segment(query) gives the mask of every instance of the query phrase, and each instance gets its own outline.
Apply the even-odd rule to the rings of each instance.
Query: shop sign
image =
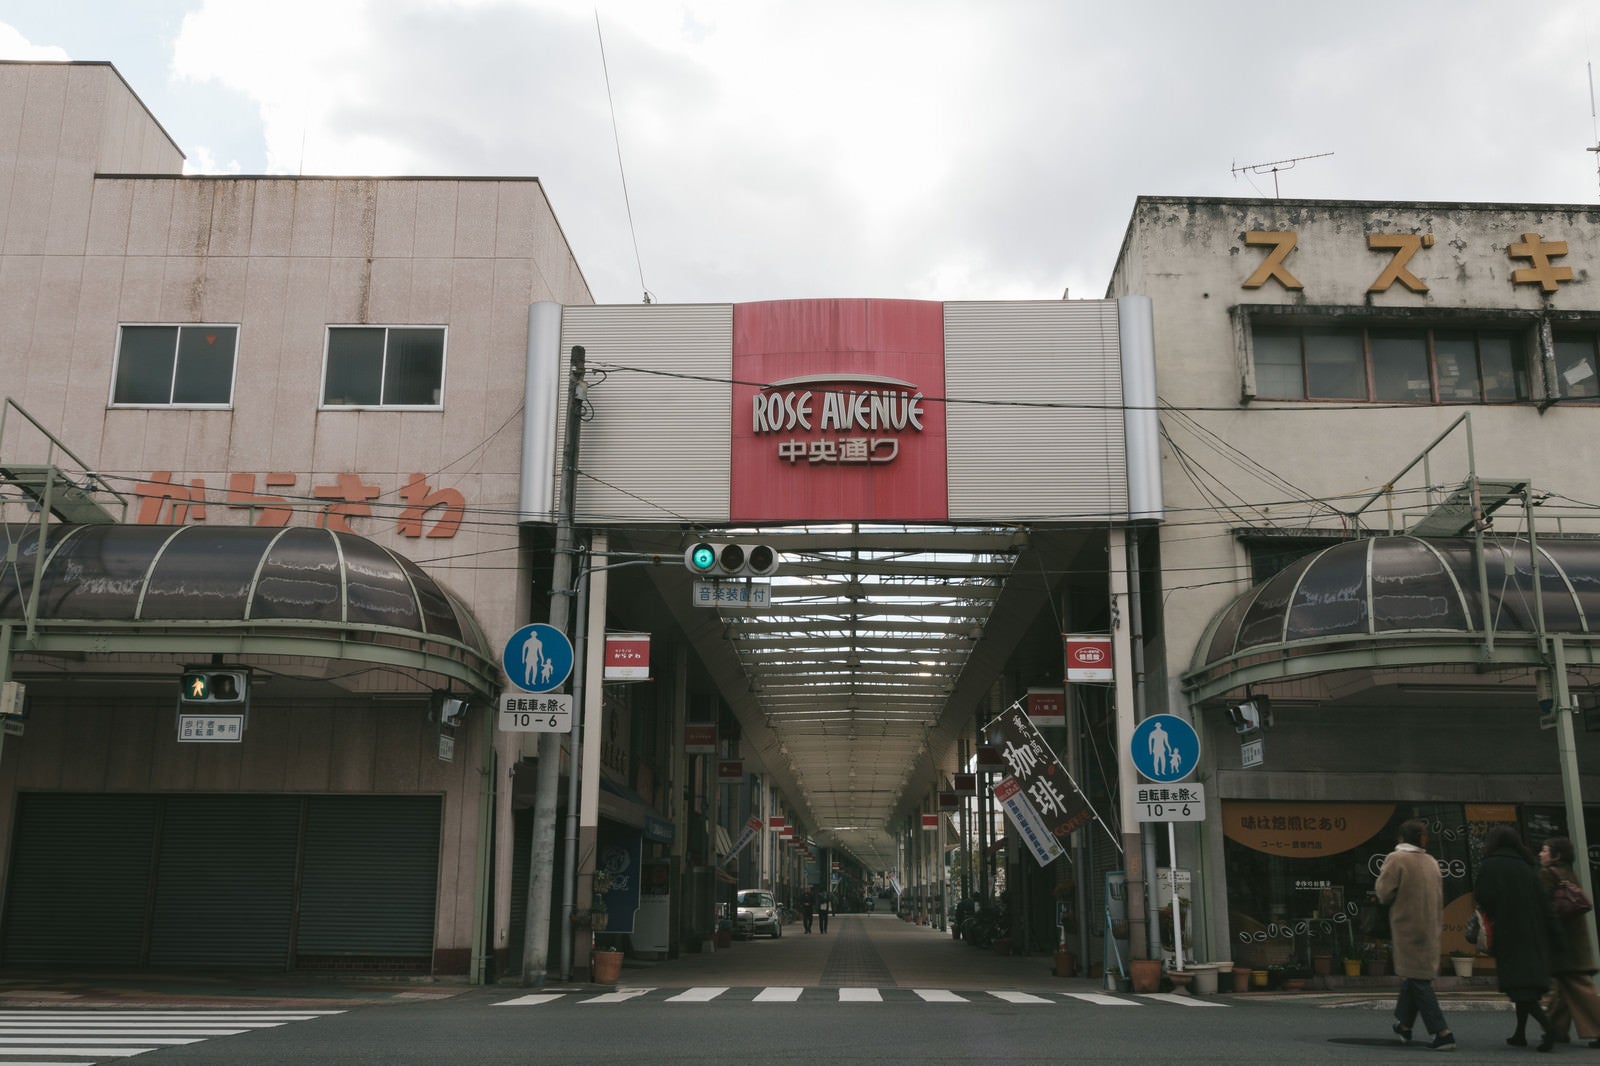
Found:
[[[1109,682],[1114,680],[1112,641],[1110,634],[1065,634],[1064,638],[1067,682]]]
[[[625,681],[648,680],[650,676],[650,634],[607,634],[605,638],[605,651],[603,681]]]
[[[744,777],[743,760],[719,760],[717,766],[717,779],[720,784],[740,784]]]
[[[1023,793],[1021,785],[1013,778],[1008,777],[995,787],[995,796],[1013,825],[1026,843],[1039,865],[1044,867],[1064,853],[1064,848]]]
[[[1560,240],[1545,240],[1540,232],[1522,232],[1520,241],[1506,235],[1506,256],[1514,263],[1525,263],[1505,272],[1512,285],[1538,285],[1545,294],[1557,293],[1560,283],[1576,280],[1572,266],[1553,263],[1554,259],[1568,257],[1568,242]],[[1368,292],[1386,292],[1397,281],[1413,293],[1426,294],[1429,286],[1408,267],[1414,255],[1436,246],[1435,234],[1396,233],[1392,234],[1372,233],[1366,237],[1367,248],[1376,251],[1391,251],[1393,255],[1369,286]],[[1258,267],[1240,286],[1245,289],[1259,289],[1271,280],[1286,290],[1302,291],[1304,283],[1288,269],[1287,260],[1298,244],[1298,231],[1252,231],[1243,234],[1245,246],[1269,249]],[[1457,258],[1461,247],[1453,243],[1449,255]]]
[[[715,723],[686,723],[684,727],[684,751],[689,754],[716,754],[717,732]]]
[[[959,797],[957,793],[953,791],[942,791],[938,793],[939,810],[944,811],[957,811],[960,807]]]
[[[939,821],[940,815],[924,813],[921,816],[921,827],[923,831],[937,831],[939,827]]]
[[[783,816],[769,816],[768,821],[768,830],[782,830],[786,828],[786,818]]]
[[[1319,858],[1340,854],[1365,844],[1383,831],[1395,814],[1394,804],[1276,802],[1270,801],[1224,801],[1221,805],[1221,816],[1225,837],[1259,852],[1291,858]],[[1393,841],[1384,841],[1385,853]]]
[[[723,863],[726,864],[734,860],[738,855],[754,838],[761,828],[761,819],[757,816],[752,816],[747,821],[740,835],[733,843],[728,854],[723,858]]]
[[[977,791],[977,775],[970,773],[957,773],[952,775],[953,790],[959,795],[975,795]]]
[[[363,475],[351,472],[334,475],[332,484],[312,484],[309,491],[258,492],[258,486],[270,490],[295,490],[300,475],[291,471],[229,473],[227,490],[210,490],[204,477],[182,481],[172,470],[156,471],[135,485],[134,493],[141,501],[134,520],[140,524],[183,524],[206,521],[208,505],[247,511],[251,524],[264,527],[286,527],[297,513],[308,524],[344,533],[357,533],[350,521],[373,519],[372,500],[396,496],[406,505],[395,511],[384,509],[382,520],[393,514],[394,531],[405,538],[454,538],[466,512],[466,497],[455,488],[432,489],[426,473],[411,473],[397,491],[363,481]]]
[[[1051,727],[1065,727],[1065,692],[1058,688],[1029,688],[1026,695],[1026,705],[1028,716],[1035,726],[1042,728]]]

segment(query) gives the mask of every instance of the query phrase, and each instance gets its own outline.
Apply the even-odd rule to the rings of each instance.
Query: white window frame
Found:
[[[319,410],[427,411],[442,411],[444,407],[444,386],[447,375],[449,342],[449,329],[447,325],[436,323],[334,323],[325,325],[322,362],[318,380]],[[338,329],[365,330],[384,330],[384,361],[383,376],[388,374],[388,332],[397,329],[422,330],[438,330],[441,335],[441,355],[438,388],[439,401],[429,404],[346,404],[328,403],[325,396],[332,332]],[[383,392],[384,377],[380,377],[379,394]]]
[[[115,350],[109,381],[107,407],[115,409],[133,409],[232,410],[238,382],[239,352],[243,333],[242,324],[235,322],[118,322]],[[123,343],[129,328],[161,328],[176,329],[178,333],[176,344],[181,347],[183,330],[230,329],[234,331],[234,340],[228,397],[224,402],[175,402],[170,399],[176,384],[178,348],[174,348],[173,377],[168,383],[168,400],[164,402],[130,402],[117,400],[116,395],[123,354]]]

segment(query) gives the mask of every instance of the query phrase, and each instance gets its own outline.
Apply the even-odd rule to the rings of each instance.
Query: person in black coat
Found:
[[[1515,827],[1500,825],[1491,830],[1486,843],[1486,853],[1478,869],[1474,887],[1476,906],[1493,925],[1492,945],[1499,987],[1516,1006],[1516,1030],[1506,1043],[1526,1047],[1526,1021],[1531,1017],[1539,1023],[1543,1034],[1537,1050],[1552,1051],[1557,1035],[1539,1004],[1551,981],[1550,937],[1553,919],[1547,895]]]
[[[806,887],[800,899],[800,910],[803,922],[804,932],[808,935],[812,930],[813,916],[816,903],[816,898],[810,886]]]

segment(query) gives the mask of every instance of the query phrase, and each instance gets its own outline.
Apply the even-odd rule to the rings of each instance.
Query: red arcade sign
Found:
[[[733,321],[733,393],[729,512],[734,523],[821,520],[943,521],[948,515],[943,304],[934,302],[895,300],[794,300],[734,305]]]

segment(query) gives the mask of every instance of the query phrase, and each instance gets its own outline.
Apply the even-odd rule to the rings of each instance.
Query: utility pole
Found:
[[[521,985],[525,987],[542,987],[546,977],[553,879],[561,741],[559,733],[539,733],[537,781],[530,853]],[[568,403],[561,471],[561,482],[548,624],[565,634],[570,613],[574,566],[574,503],[580,431],[585,401],[584,375],[586,351],[581,345],[571,348]]]

